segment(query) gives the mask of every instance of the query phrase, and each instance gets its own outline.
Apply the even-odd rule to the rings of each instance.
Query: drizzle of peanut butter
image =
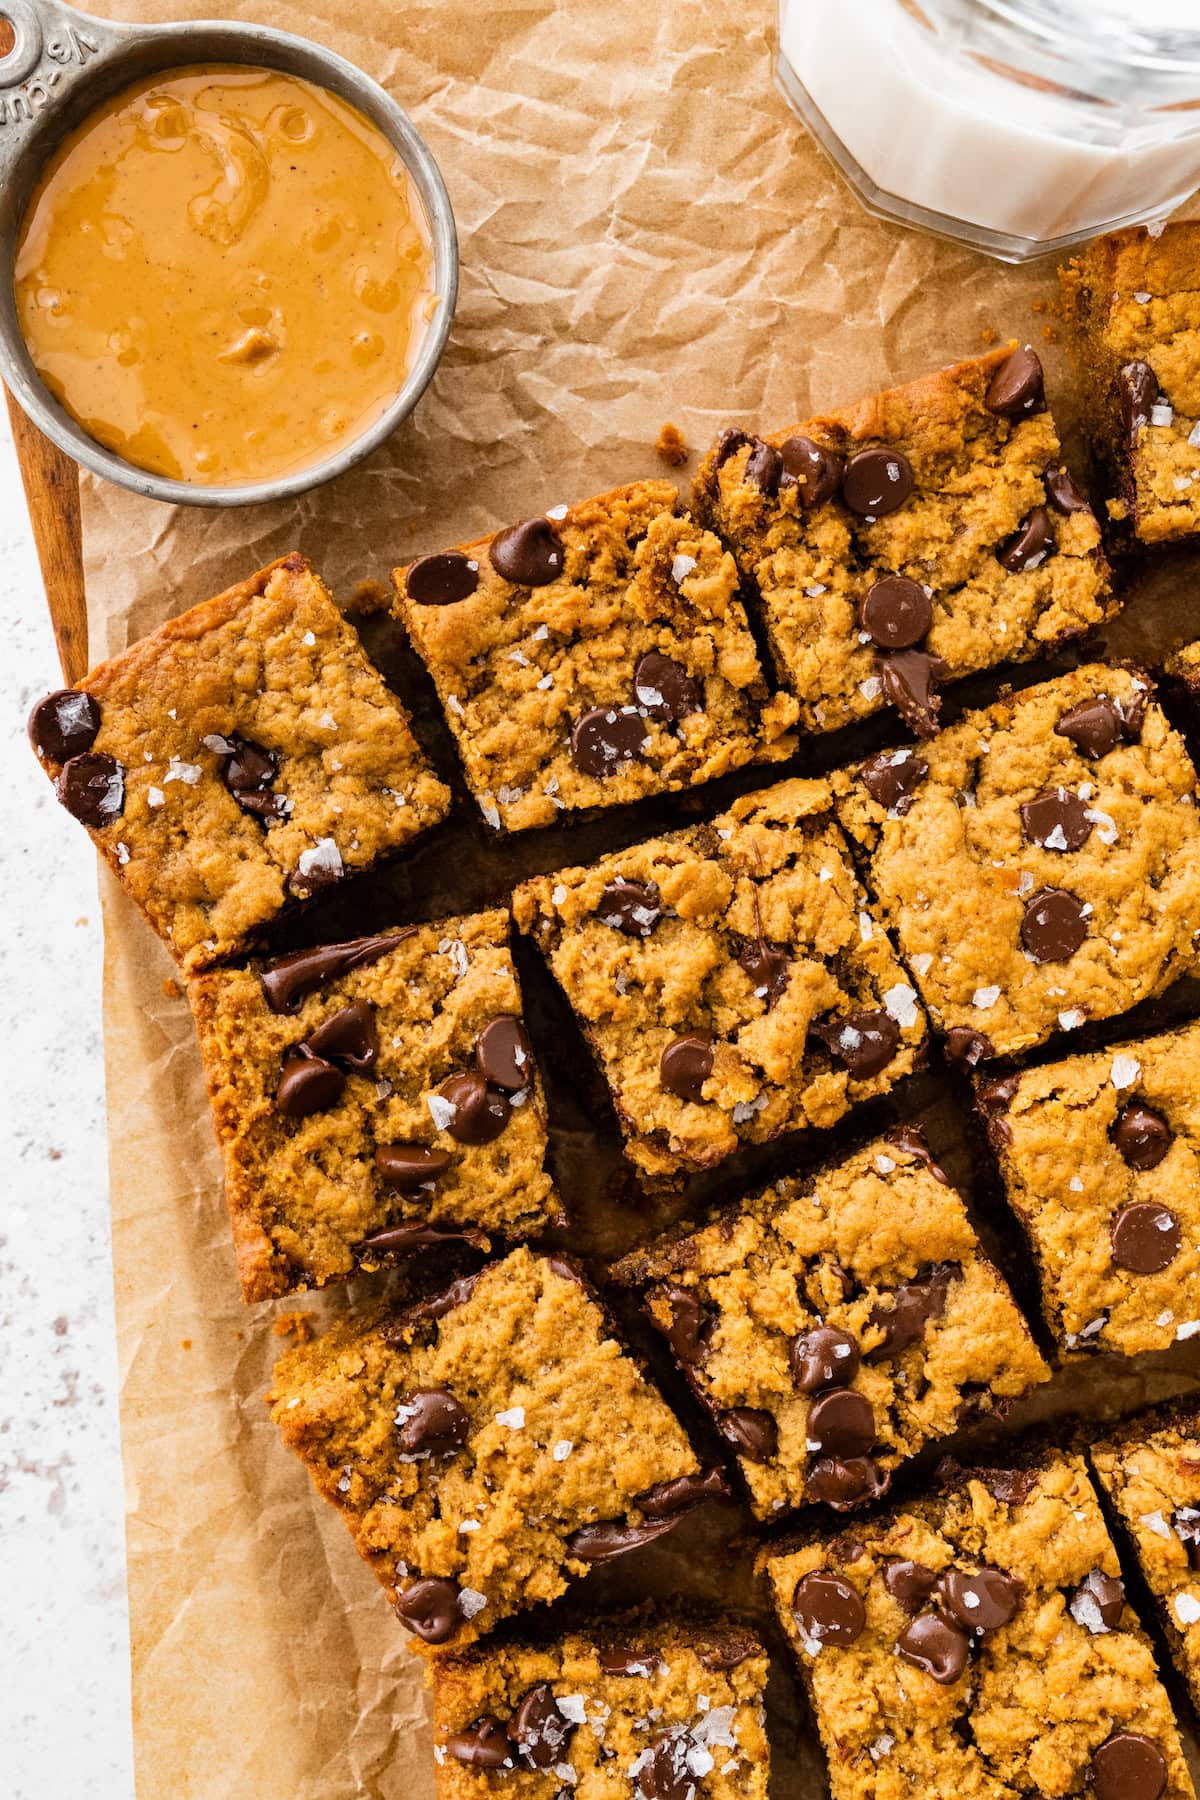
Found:
[[[361,114],[331,92],[268,69],[207,66],[175,70],[141,81],[96,110],[56,151],[36,188],[20,232],[15,289],[21,328],[38,372],[61,403],[98,442],[145,470],[202,485],[269,480],[322,462],[371,426],[401,389],[437,303],[427,222],[409,176],[391,145]]]

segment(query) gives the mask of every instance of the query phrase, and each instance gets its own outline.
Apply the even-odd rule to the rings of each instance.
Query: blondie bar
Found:
[[[1172,1652],[1197,1704],[1200,1700],[1200,1413],[1194,1401],[1132,1419],[1118,1434],[1094,1446],[1089,1454],[1098,1478],[1117,1511],[1135,1551],[1145,1581],[1156,1602]]]
[[[969,714],[930,745],[881,753],[835,779],[840,820],[864,856],[869,881],[950,1054],[968,1062],[1022,1050],[1091,1019],[1107,1018],[1164,989],[1193,960],[1200,921],[1200,830],[1194,802],[1196,778],[1181,737],[1169,726],[1149,679],[1130,669],[1089,665]]]
[[[1195,272],[1200,254],[1200,221],[1176,221],[1154,231],[1136,227],[1099,239],[1060,272],[1069,336],[1084,395],[1084,421],[1096,463],[1104,474],[1111,514],[1145,545],[1179,543],[1200,533],[1200,283]]]
[[[451,795],[428,766],[399,707],[306,559],[292,554],[209,602],[199,605],[90,673],[78,688],[51,693],[34,708],[29,725],[31,739],[63,805],[86,827],[117,876],[187,972],[239,953],[290,902],[302,900],[399,849],[446,813]]]
[[[544,1164],[547,1140],[544,1098],[522,1014],[520,989],[509,951],[507,912],[492,911],[298,952],[279,961],[203,973],[188,984],[220,1146],[244,1298],[255,1300],[327,1281],[457,1235],[486,1245],[488,1233],[509,1239],[532,1235],[560,1221],[558,1201]]]
[[[948,1436],[963,1424],[1006,1405],[1049,1375],[1006,1285],[982,1251],[963,1204],[916,1131],[904,1128],[813,1176],[783,1179],[707,1227],[629,1256],[615,1273],[642,1286],[647,1313],[666,1338],[688,1382],[738,1456],[755,1512],[761,1519],[813,1500],[847,1511],[886,1492],[893,1469],[929,1441]]]
[[[1012,344],[763,439],[732,429],[721,436],[699,470],[692,499],[697,515],[728,542],[757,601],[778,677],[797,695],[805,728],[829,731],[892,704],[921,736],[937,731],[938,684],[1007,661],[1033,659],[1100,622],[1115,610],[1096,519],[1066,468],[1045,397],[1041,365],[1030,347]]]
[[[641,481],[396,570],[396,609],[434,681],[463,760],[468,785],[490,825],[514,831],[553,822],[564,812],[611,805],[708,781],[761,756],[775,759],[791,751],[798,704],[789,695],[770,696],[738,593],[738,570],[717,539],[682,511],[672,482]]]
[[[304,1460],[320,1493],[336,1506],[419,1647],[463,1646],[520,1608],[554,1599],[575,1578],[670,1531],[699,1503],[726,1490],[719,1470],[704,1471],[671,1411],[614,1338],[598,1300],[569,1264],[520,1248],[438,1296],[369,1322],[346,1321],[281,1357],[269,1401],[285,1443]]]
[[[1051,1330],[1066,1353],[1105,1350],[1128,1354],[1160,1349],[1200,1334],[1200,1023],[979,1083],[977,1096],[1002,1167],[1008,1199],[1026,1229],[1039,1268],[1044,1311]]]
[[[676,1183],[689,1171],[714,1165],[744,1142],[762,1142],[794,1128],[830,1125],[860,1099],[885,1091],[914,1068],[925,1039],[924,1018],[889,941],[855,876],[824,782],[794,780],[745,796],[715,820],[629,847],[589,867],[570,868],[526,883],[513,895],[516,922],[535,938],[584,1029],[608,1082],[632,1159],[653,1182]]]
[[[1152,1649],[1125,1597],[1119,1562],[1081,1456],[1051,1453],[1035,1468],[966,1470],[938,1495],[855,1527],[840,1537],[762,1556],[778,1614],[797,1658],[828,1757],[832,1800],[901,1800],[901,1796],[971,1796],[983,1800],[1057,1800],[1086,1794],[1099,1800],[1191,1800],[1194,1793],[1168,1697],[1158,1679]]]
[[[770,1750],[764,1724],[763,1699],[769,1667],[767,1654],[753,1632],[733,1621],[656,1621],[644,1614],[601,1622],[550,1643],[489,1645],[438,1659],[432,1673],[437,1800],[485,1800],[513,1783],[532,1800],[553,1800],[562,1792],[602,1795],[611,1800],[768,1800]]]

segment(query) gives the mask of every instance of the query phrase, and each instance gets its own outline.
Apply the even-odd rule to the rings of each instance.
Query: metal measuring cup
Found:
[[[18,403],[45,435],[82,466],[126,488],[164,502],[220,507],[287,499],[334,478],[366,457],[410,414],[431,379],[447,340],[457,295],[458,251],[453,213],[440,169],[409,117],[374,80],[336,53],[287,32],[226,21],[205,21],[158,25],[125,25],[89,16],[60,0],[3,0],[2,11],[16,32],[13,47],[0,62],[0,374]],[[440,300],[414,364],[393,402],[373,425],[326,460],[280,478],[237,485],[203,486],[148,473],[99,445],[55,399],[37,373],[17,322],[13,283],[16,243],[25,210],[41,170],[61,141],[109,97],[158,71],[206,63],[276,68],[329,90],[357,108],[392,144],[408,170],[428,220],[433,249],[435,289]]]

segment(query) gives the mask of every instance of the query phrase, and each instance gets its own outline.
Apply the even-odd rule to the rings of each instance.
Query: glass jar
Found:
[[[1200,186],[1200,0],[852,0],[780,0],[777,75],[783,90],[870,213],[927,228],[1012,263],[1053,252],[1121,225],[1161,219]]]

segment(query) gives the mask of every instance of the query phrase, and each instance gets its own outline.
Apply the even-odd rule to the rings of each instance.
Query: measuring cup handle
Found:
[[[63,99],[79,76],[92,70],[127,39],[129,28],[82,13],[62,0],[3,0],[2,11],[14,30],[14,44],[7,56],[0,60],[0,187],[9,174],[23,143],[39,118]]]

